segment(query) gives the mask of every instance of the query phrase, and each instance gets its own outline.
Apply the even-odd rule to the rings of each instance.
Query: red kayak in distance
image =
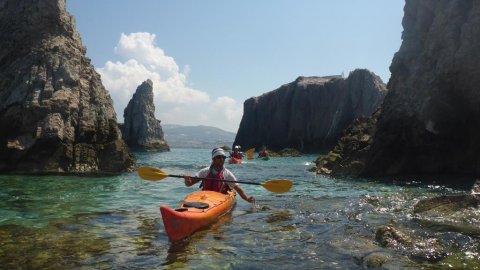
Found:
[[[229,160],[229,164],[241,164],[243,161],[244,160],[233,157],[230,157]]]

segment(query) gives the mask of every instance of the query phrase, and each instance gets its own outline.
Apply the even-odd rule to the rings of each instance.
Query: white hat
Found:
[[[212,150],[212,159],[216,157],[217,156],[222,156],[226,157],[224,150],[221,148],[216,148]]]

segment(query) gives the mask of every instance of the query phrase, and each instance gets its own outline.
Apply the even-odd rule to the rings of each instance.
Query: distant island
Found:
[[[172,124],[162,124],[162,126],[166,140],[171,148],[210,148],[223,145],[232,146],[236,133],[226,131],[215,127],[199,125],[200,126],[187,126]]]

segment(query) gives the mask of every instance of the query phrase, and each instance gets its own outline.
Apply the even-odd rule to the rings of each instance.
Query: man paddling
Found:
[[[243,159],[243,153],[241,151],[241,147],[238,145],[237,144],[234,148],[233,152],[231,153],[231,157],[238,159]]]
[[[211,178],[235,181],[237,180],[233,173],[224,167],[224,162],[226,158],[225,151],[221,148],[216,148],[212,150],[212,164],[208,167],[201,170],[194,176],[204,178]],[[235,190],[239,194],[241,198],[250,203],[256,202],[253,196],[248,196],[239,185],[238,183],[228,182],[223,182],[212,180],[203,180],[201,186],[205,190],[209,190],[227,194],[229,190]],[[201,180],[193,179],[189,176],[184,177],[186,187],[191,186]]]

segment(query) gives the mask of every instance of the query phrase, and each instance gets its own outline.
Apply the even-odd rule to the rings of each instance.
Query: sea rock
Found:
[[[302,153],[299,151],[295,149],[291,148],[286,148],[279,151],[278,154],[281,157],[298,157],[302,156]]]
[[[424,239],[415,235],[406,233],[391,224],[389,225],[381,226],[377,228],[375,238],[378,243],[383,247],[401,251],[407,254],[411,258],[417,261],[426,261],[432,263],[437,262],[443,259],[447,256],[445,249],[439,242],[434,239]]]
[[[233,149],[229,147],[230,146],[224,145],[219,148],[221,148],[226,151],[230,151]]]
[[[359,69],[350,73],[349,77],[345,79],[340,76],[318,77],[299,77],[294,82],[284,85],[277,89],[257,97],[250,98],[244,102],[244,113],[233,145],[241,145],[242,149],[266,147],[271,150],[276,151],[286,148],[293,148],[303,152],[320,152],[330,150],[341,135],[346,127],[359,117],[366,117],[376,110],[383,100],[386,93],[386,87],[379,77],[367,70]]]
[[[364,267],[371,268],[378,268],[382,266],[384,264],[392,259],[392,257],[390,254],[383,252],[372,252],[361,258],[361,263]]]
[[[476,238],[480,237],[480,195],[470,194],[460,194],[456,195],[446,195],[420,200],[414,207],[415,218],[422,227],[427,227],[439,231],[460,233],[471,236]]]
[[[447,215],[452,213],[466,209],[470,207],[479,208],[480,204],[480,195],[466,194],[459,195],[450,195],[440,196],[419,201],[414,207],[414,213],[435,213],[443,215]]]
[[[155,119],[155,106],[153,102],[153,82],[148,79],[139,86],[124,111],[124,122],[122,132],[123,138],[129,147],[135,150],[148,151],[170,151],[170,148],[164,138],[164,134],[160,124],[160,120]]]
[[[349,152],[354,146],[342,146],[337,153],[342,157],[330,166],[333,175],[385,176],[392,175],[460,175],[480,175],[480,129],[480,60],[480,2],[468,0],[429,0],[421,1],[407,0],[404,10],[402,42],[400,50],[396,53],[390,68],[392,75],[388,85],[389,91],[383,103],[381,112],[376,121],[375,127],[367,126],[370,131],[358,132],[369,135],[372,139],[366,145],[358,141],[362,138],[354,138],[349,143],[362,146],[358,150],[365,153],[361,154]],[[340,164],[351,164],[355,161],[361,164],[354,168]]]
[[[333,172],[355,176],[364,169],[365,165],[364,161],[369,153],[370,148],[376,129],[376,125],[377,119],[380,113],[380,110],[376,110],[370,118],[364,118],[356,119],[352,125],[344,132],[344,136],[339,140],[333,150],[324,156],[320,156],[315,162],[316,166],[313,171],[317,171],[317,173],[322,174],[329,175]]]
[[[79,33],[76,31],[74,18],[67,13],[64,0],[27,0],[23,1],[9,0],[0,0],[0,167],[0,171],[12,171],[24,173],[71,173],[75,174],[114,173],[125,171],[133,167],[135,161],[122,139],[116,123],[116,116],[110,96],[102,84],[100,77],[86,56],[86,49],[82,44]]]
[[[471,191],[472,194],[480,194],[480,179],[477,179],[472,186]]]

